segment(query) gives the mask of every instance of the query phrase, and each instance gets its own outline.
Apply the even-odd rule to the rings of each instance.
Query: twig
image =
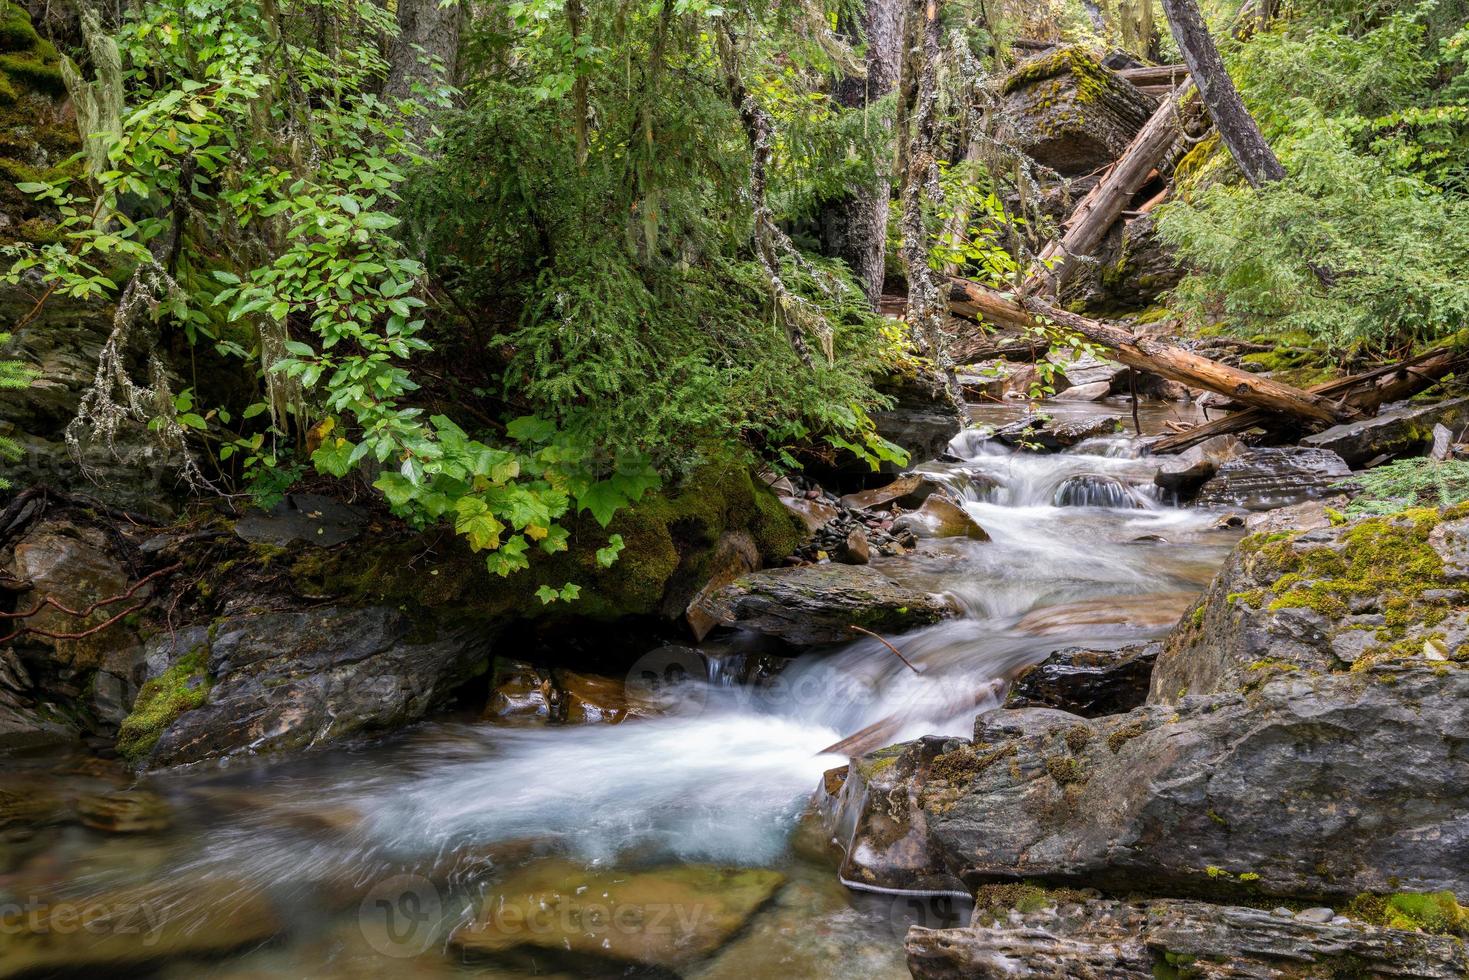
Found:
[[[895,655],[911,670],[916,674],[923,673],[913,664],[891,643],[877,633],[856,625],[849,625],[848,630],[862,633],[876,639],[884,645]]]

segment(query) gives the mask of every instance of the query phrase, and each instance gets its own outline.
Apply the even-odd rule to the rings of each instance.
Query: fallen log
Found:
[[[1306,391],[1323,396],[1334,396],[1365,414],[1373,414],[1381,405],[1410,397],[1432,386],[1449,374],[1469,365],[1469,355],[1449,348],[1437,348],[1412,359],[1383,366],[1368,372],[1313,386]],[[1215,436],[1238,433],[1277,420],[1273,413],[1249,408],[1164,437],[1148,447],[1154,455],[1182,452]]]
[[[1359,418],[1362,413],[1349,405],[1225,365],[1160,340],[1137,337],[1121,328],[1061,310],[1036,297],[1028,297],[1019,302],[966,279],[949,277],[950,311],[959,316],[1038,332],[1044,329],[1037,317],[1043,317],[1112,351],[1115,359],[1125,365],[1194,387],[1217,392],[1250,406],[1334,424]]]
[[[1118,70],[1117,74],[1145,92],[1151,89],[1161,89],[1166,92],[1175,88],[1190,77],[1187,66],[1183,64],[1171,64]]]
[[[1132,199],[1151,177],[1181,133],[1178,108],[1192,89],[1192,83],[1186,80],[1176,91],[1164,99],[1123,153],[1098,182],[1082,199],[1064,223],[1061,237],[1049,243],[1038,255],[1040,268],[1025,281],[1024,292],[1056,296],[1079,258],[1091,255]]]

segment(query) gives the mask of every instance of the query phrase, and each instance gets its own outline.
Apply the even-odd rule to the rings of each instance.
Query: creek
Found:
[[[190,956],[209,943],[178,943],[180,955],[149,966],[158,976],[583,976],[676,975],[701,978],[904,977],[902,937],[911,921],[957,923],[955,904],[848,889],[837,880],[829,831],[813,811],[812,791],[844,758],[822,750],[876,722],[889,723],[892,742],[934,733],[968,736],[976,711],[996,704],[994,683],[1066,646],[1108,648],[1161,636],[1212,575],[1239,535],[1214,528],[1218,514],[1171,506],[1151,484],[1155,468],[1127,435],[1090,440],[1064,453],[1043,455],[1003,449],[965,432],[950,447],[957,460],[921,466],[950,488],[993,540],[928,539],[914,553],[875,564],[899,583],[954,596],[963,616],[892,640],[915,671],[875,638],[803,655],[773,678],[745,685],[747,655],[737,643],[650,651],[632,675],[666,679],[673,661],[692,679],[657,691],[666,713],[617,725],[510,727],[470,719],[442,718],[391,738],[279,761],[259,760],[154,774],[138,784],[167,803],[167,825],[111,836],[71,824],[10,836],[0,844],[0,896],[11,910],[39,893],[85,905],[146,886],[156,898],[146,918],[188,916],[191,930],[230,936],[254,910],[268,907],[286,929],[218,957]],[[653,931],[652,923],[591,922],[585,891],[610,881],[655,897],[655,905],[731,923],[707,950],[676,935],[662,967],[620,967],[560,935],[564,931]],[[549,918],[531,953],[509,940],[495,957],[452,940],[455,930],[498,900],[505,881],[532,882]],[[39,754],[13,759],[0,786],[20,798],[112,789],[115,777],[83,759]],[[730,891],[782,882],[756,910],[703,907],[682,871],[709,865],[779,873],[779,878],[730,878]],[[1010,408],[974,409],[977,419],[1005,422]],[[625,947],[611,934],[596,944],[613,956]],[[1153,408],[1143,422],[1155,431],[1168,413]],[[501,934],[532,927],[512,920],[496,923]]]

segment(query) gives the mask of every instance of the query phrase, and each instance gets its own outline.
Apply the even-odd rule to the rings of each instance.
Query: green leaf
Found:
[[[618,557],[625,547],[624,540],[620,534],[614,534],[609,537],[607,546],[597,550],[595,554],[597,563],[604,568],[610,567],[616,562]]]

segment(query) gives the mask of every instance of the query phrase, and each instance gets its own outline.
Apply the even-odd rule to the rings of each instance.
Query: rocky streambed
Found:
[[[334,975],[808,977],[959,976],[1323,976],[1348,963],[1371,975],[1462,976],[1458,895],[1466,893],[1464,713],[1458,662],[1466,539],[1457,513],[1342,524],[1317,498],[1331,491],[1320,458],[1276,458],[1233,445],[1168,468],[1142,454],[1123,405],[1025,420],[1003,405],[905,478],[840,498],[794,485],[781,489],[815,535],[782,566],[757,570],[774,534],[719,526],[701,587],[676,596],[683,633],[631,625],[532,634],[422,614],[410,603],[323,592],[331,549],[372,530],[364,516],[308,500],[287,520],[244,522],[257,556],[232,568],[195,568],[201,583],[236,577],[240,599],[218,601],[216,617],[129,642],[125,617],[88,636],[8,652],[0,722],[9,738],[0,790],[0,977],[103,969],[164,976]],[[11,551],[28,579],[91,594],[121,592],[139,567],[226,540],[208,525],[116,553],[79,514],[53,508]],[[458,584],[421,576],[421,592],[464,602]],[[269,600],[272,573],[293,584],[293,602]],[[1141,418],[1154,432],[1173,411],[1155,404]],[[49,708],[13,692],[48,690]],[[1249,510],[1303,499],[1294,512]]]

